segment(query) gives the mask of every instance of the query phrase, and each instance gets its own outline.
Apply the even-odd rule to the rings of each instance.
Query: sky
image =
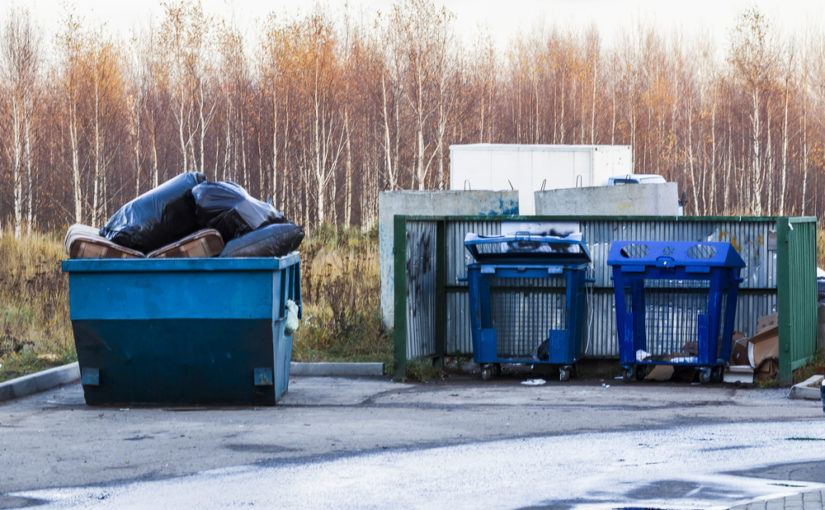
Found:
[[[653,26],[664,32],[681,31],[688,37],[712,38],[717,46],[727,47],[727,37],[739,13],[750,6],[757,5],[780,33],[797,34],[810,27],[821,27],[825,19],[825,2],[821,0],[691,0],[687,1],[661,0],[444,0],[443,4],[456,15],[455,22],[457,36],[467,44],[472,44],[479,30],[487,30],[499,46],[503,46],[516,35],[555,27],[585,28],[594,24],[608,45],[623,32],[641,24]],[[159,0],[114,1],[110,0],[0,0],[0,16],[12,6],[27,6],[43,29],[47,40],[52,40],[68,5],[74,5],[75,11],[92,24],[105,24],[110,31],[128,37],[137,29],[148,26],[151,19],[158,21],[163,14]],[[286,17],[311,10],[316,2],[312,0],[201,0],[208,13],[233,21],[251,40],[257,37],[259,24],[273,11]],[[349,5],[357,12],[362,12],[364,21],[371,21],[377,10],[388,11],[393,2],[389,0],[348,0]],[[344,0],[321,0],[320,4],[329,9],[342,9]]]

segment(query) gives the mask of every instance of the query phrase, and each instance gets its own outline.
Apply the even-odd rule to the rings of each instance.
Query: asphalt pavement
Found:
[[[86,406],[78,383],[0,405],[0,509],[33,506],[45,508],[250,508],[479,508],[653,508],[806,508],[821,501],[825,483],[825,420],[820,402],[787,399],[788,390],[680,383],[625,383],[613,380],[551,381],[537,387],[521,384],[527,375],[483,382],[472,376],[453,376],[444,381],[425,384],[398,383],[382,378],[292,377],[288,395],[275,407],[225,407],[115,408]]]

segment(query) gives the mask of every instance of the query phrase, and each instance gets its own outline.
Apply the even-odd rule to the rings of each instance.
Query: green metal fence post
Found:
[[[792,381],[791,354],[790,350],[792,333],[791,322],[791,292],[790,269],[791,263],[790,258],[789,217],[779,217],[776,222],[777,254],[777,308],[779,324],[779,379],[781,384],[786,385]]]
[[[394,215],[394,244],[393,248],[394,260],[394,344],[395,369],[394,376],[398,381],[404,379],[406,375],[407,355],[407,328],[406,321],[407,305],[406,242],[406,216],[400,215]]]
[[[446,350],[446,312],[447,308],[446,295],[446,222],[443,220],[438,220],[436,224],[436,245],[435,249],[436,259],[435,269],[436,273],[435,317],[434,326],[435,350],[439,363],[443,364]]]

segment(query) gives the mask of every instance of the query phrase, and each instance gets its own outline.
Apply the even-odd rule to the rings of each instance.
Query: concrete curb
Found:
[[[80,376],[79,364],[75,362],[69,364],[26,375],[0,383],[0,402],[17,398],[48,390],[58,386],[79,380]]]
[[[317,362],[313,363],[297,362],[290,362],[290,376],[321,376],[366,377],[379,377],[384,375],[384,368],[383,363],[375,362],[364,363],[344,362]]]
[[[824,376],[820,375],[814,375],[804,381],[793,386],[790,391],[789,396],[790,399],[803,399],[821,401],[821,396],[819,387],[809,387],[810,384],[821,380]]]

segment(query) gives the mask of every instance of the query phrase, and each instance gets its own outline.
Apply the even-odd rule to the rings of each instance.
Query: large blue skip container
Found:
[[[69,274],[70,313],[86,402],[93,405],[136,404],[184,405],[190,404],[273,405],[287,391],[293,336],[285,332],[287,301],[292,300],[300,307],[300,255],[294,252],[279,258],[77,259],[63,261],[62,269]]]

